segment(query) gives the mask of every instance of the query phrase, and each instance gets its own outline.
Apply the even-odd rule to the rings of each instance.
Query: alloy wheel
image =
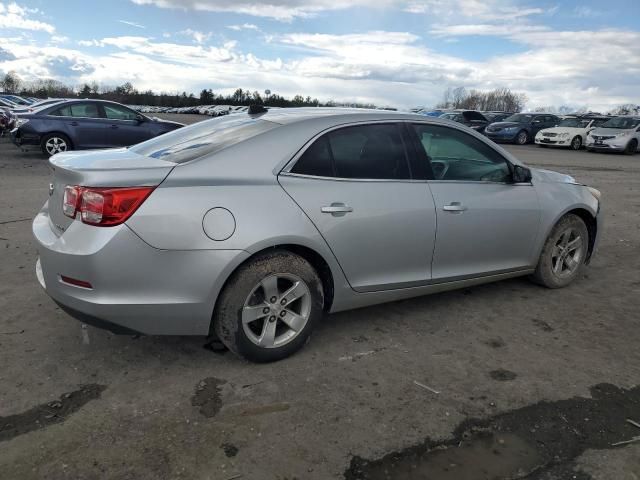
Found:
[[[45,142],[45,147],[47,151],[51,156],[57,153],[63,152],[67,150],[67,144],[65,140],[59,137],[51,137]]]
[[[580,150],[580,149],[582,145],[582,141],[580,137],[578,136],[576,136],[572,141],[571,146],[573,150]]]
[[[569,228],[560,235],[551,253],[552,259],[552,270],[555,275],[561,278],[565,278],[571,276],[579,267],[582,261],[584,245],[584,241],[579,231],[573,228]]]
[[[518,133],[517,140],[518,144],[522,145],[526,144],[528,140],[528,136],[526,132],[524,131],[520,131],[522,132]]]
[[[290,342],[297,337],[307,324],[311,313],[312,299],[309,287],[300,277],[292,274],[279,273],[270,275],[261,280],[259,284],[255,286],[245,301],[241,313],[243,331],[254,344],[262,348],[273,348],[280,347]]]

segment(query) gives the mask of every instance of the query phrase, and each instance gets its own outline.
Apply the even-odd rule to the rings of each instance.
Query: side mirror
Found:
[[[140,114],[137,114],[135,118],[138,123],[142,123],[146,121],[146,117]]]
[[[532,175],[530,169],[519,165],[513,165],[513,172],[512,176],[513,180],[513,183],[530,183],[532,180]]]

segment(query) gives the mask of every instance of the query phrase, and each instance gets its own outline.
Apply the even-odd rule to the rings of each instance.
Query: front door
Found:
[[[435,178],[429,184],[436,208],[437,220],[437,236],[432,265],[432,276],[434,281],[446,281],[530,268],[535,262],[534,246],[540,227],[540,208],[536,192],[532,184],[512,184],[510,165],[502,155],[486,143],[461,130],[438,125],[414,124],[413,129],[431,164]]]
[[[415,286],[426,283],[431,278],[431,261],[435,238],[436,219],[433,199],[425,182],[412,181],[402,130],[397,124],[377,124],[346,127],[332,131],[320,137],[302,154],[289,172],[280,175],[279,180],[282,186],[313,222],[332,250],[352,287],[358,291],[372,291]]]
[[[108,121],[109,134],[107,138],[107,142],[108,146],[115,147],[130,146],[151,138],[146,123],[138,120],[139,115],[134,111],[119,105],[103,103],[102,105],[104,110],[105,116]]]

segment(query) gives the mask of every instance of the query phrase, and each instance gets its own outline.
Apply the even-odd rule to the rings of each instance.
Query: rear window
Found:
[[[132,152],[149,157],[161,159],[176,163],[184,163],[211,154],[277,127],[275,123],[243,115],[234,115],[200,122],[183,128],[178,129],[160,136],[130,147]]]

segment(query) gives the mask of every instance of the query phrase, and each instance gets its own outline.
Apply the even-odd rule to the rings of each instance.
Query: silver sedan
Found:
[[[253,361],[272,361],[286,357],[303,346],[324,314],[525,275],[548,288],[564,287],[574,280],[593,255],[601,228],[600,193],[566,175],[529,168],[500,147],[462,125],[435,118],[391,112],[316,108],[302,109],[256,110],[201,122],[126,149],[60,153],[50,160],[54,170],[49,199],[32,224],[39,251],[36,273],[43,288],[63,309],[87,323],[117,331],[149,334],[217,336],[232,352]]]

